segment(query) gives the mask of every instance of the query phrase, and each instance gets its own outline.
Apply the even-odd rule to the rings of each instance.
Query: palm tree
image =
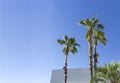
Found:
[[[94,40],[93,44],[94,48],[93,47],[94,51],[94,74],[96,71],[98,60],[98,56],[99,56],[96,50],[98,43],[99,42],[103,44],[104,45],[105,45],[107,40],[106,39],[104,35],[104,32],[103,32],[98,29],[96,30],[94,30],[93,33],[94,34],[93,37],[94,35],[93,40]],[[96,78],[95,75],[94,78]],[[96,82],[95,81],[95,83],[96,83]]]
[[[66,55],[65,60],[65,64],[63,68],[65,76],[65,78],[64,82],[67,83],[67,68],[68,56],[69,52],[73,53],[73,54],[77,52],[77,50],[76,46],[80,46],[81,45],[77,44],[75,38],[69,38],[66,34],[64,37],[64,40],[58,39],[57,42],[62,45],[65,45],[64,49],[63,50],[63,51],[65,54]]]
[[[104,66],[101,66],[96,69],[95,75],[95,77],[92,81],[91,79],[91,83],[98,82],[100,81],[106,83],[120,83],[120,62],[118,63],[105,64]]]
[[[98,23],[98,19],[97,19],[94,17],[90,18],[87,18],[83,20],[81,20],[80,19],[79,24],[85,25],[83,26],[87,27],[88,31],[86,33],[86,39],[88,40],[88,44],[89,58],[89,66],[91,77],[92,80],[93,76],[93,43],[92,45],[93,41],[93,31],[95,27],[96,27]]]
[[[104,45],[106,45],[106,41],[107,41],[105,37],[104,32],[102,31],[104,28],[105,27],[101,24],[97,24],[96,28],[94,28],[93,33],[93,38],[94,42],[93,40],[94,51],[94,55],[93,53],[94,57],[94,73],[97,67],[98,60],[98,56],[99,56],[96,50],[98,43],[99,42],[103,44]]]

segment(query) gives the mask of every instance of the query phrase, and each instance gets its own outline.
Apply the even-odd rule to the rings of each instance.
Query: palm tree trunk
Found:
[[[64,72],[65,74],[65,83],[67,83],[67,63],[68,55],[66,55],[65,66]]]
[[[96,71],[98,60],[98,55],[96,51],[96,44],[94,47],[94,73]]]
[[[94,51],[94,74],[96,72],[97,64],[98,60],[97,62],[97,58],[96,47],[97,43],[95,39]],[[94,76],[94,79],[96,79],[96,76]],[[97,83],[96,80],[95,83]]]
[[[92,28],[90,28],[89,33],[89,38],[88,42],[89,40],[88,44],[89,48],[88,46],[89,52],[89,64],[90,68],[88,69],[90,69],[91,81],[93,78],[93,51],[92,38],[93,33]]]
[[[66,57],[65,62],[65,66],[63,67],[65,78],[64,83],[67,83],[67,67],[68,57],[69,47],[66,48],[66,54],[65,52]]]

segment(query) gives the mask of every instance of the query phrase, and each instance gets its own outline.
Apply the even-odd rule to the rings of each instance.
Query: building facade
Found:
[[[68,76],[67,83],[89,83],[90,79],[90,72],[88,68],[79,68],[75,69],[68,69]],[[51,79],[50,83],[64,83],[64,71],[61,69],[57,69],[59,70],[53,70],[52,73]]]

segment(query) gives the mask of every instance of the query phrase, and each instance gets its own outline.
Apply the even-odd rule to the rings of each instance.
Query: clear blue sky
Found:
[[[118,0],[0,0],[0,83],[50,83],[50,80],[52,69],[60,69],[63,67],[64,63],[64,55],[62,52],[62,48],[64,48],[55,42],[59,38],[63,38],[63,35],[67,35],[71,37],[76,37],[77,42],[82,46],[78,48],[78,53],[73,56],[72,57],[70,53],[68,64],[69,63],[68,67],[73,68],[88,67],[88,50],[87,46],[88,46],[87,42],[84,37],[84,35],[87,30],[87,29],[80,25],[78,25],[78,21],[87,17],[91,17],[95,14],[100,21],[105,27],[105,31],[108,42],[107,41],[107,46],[101,46],[99,43],[98,51],[100,55],[99,60],[99,65],[113,61],[119,61],[120,59],[120,37],[119,39],[120,34],[120,30],[119,26],[120,22],[120,1]]]

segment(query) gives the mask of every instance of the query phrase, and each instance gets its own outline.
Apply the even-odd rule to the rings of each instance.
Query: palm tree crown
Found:
[[[77,43],[76,42],[75,38],[69,38],[66,34],[64,37],[64,40],[58,39],[57,42],[62,45],[66,45],[65,46],[63,50],[63,51],[66,55],[66,51],[68,47],[69,49],[68,48],[69,52],[73,53],[73,54],[77,52],[77,50],[76,46],[81,46]]]

